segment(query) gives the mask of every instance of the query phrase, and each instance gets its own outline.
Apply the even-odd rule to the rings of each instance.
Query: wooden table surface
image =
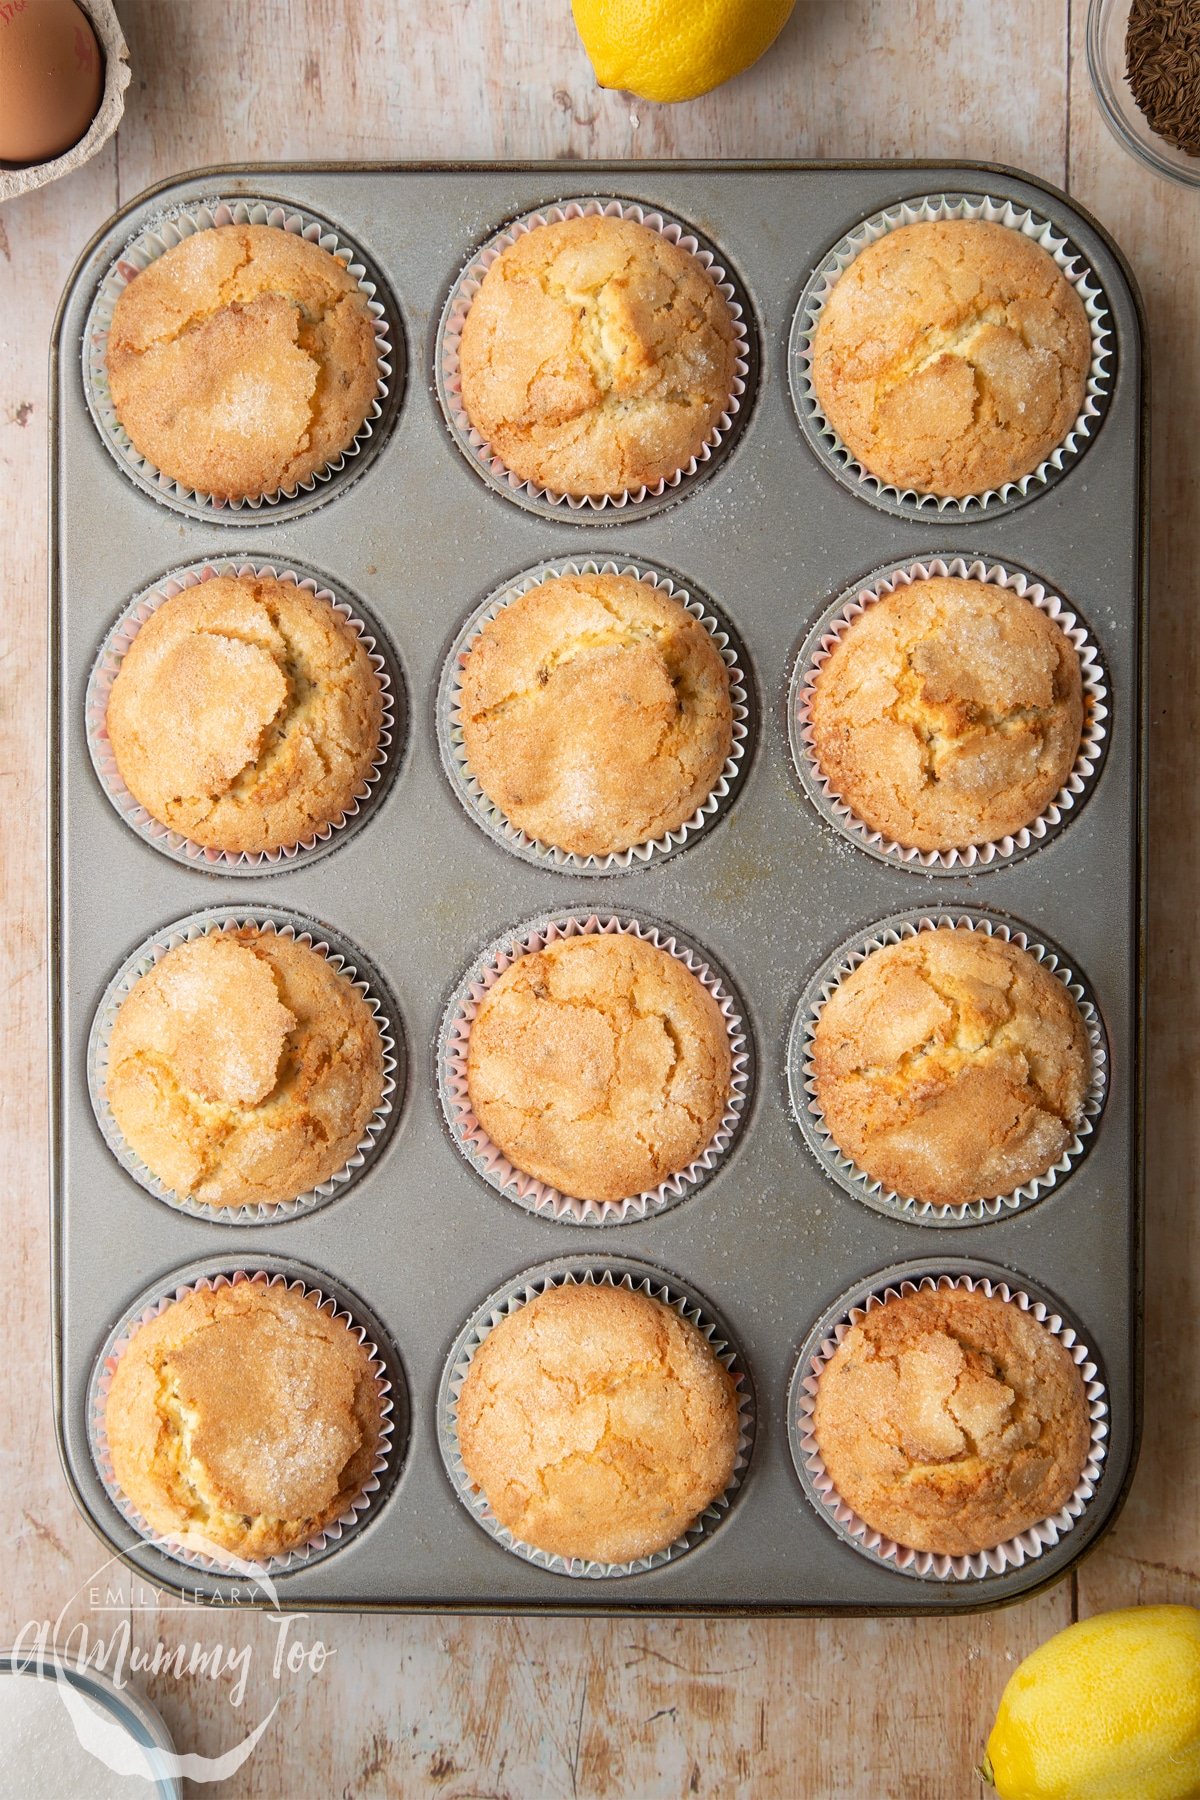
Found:
[[[1000,160],[1067,188],[1109,228],[1132,261],[1149,313],[1153,376],[1152,826],[1146,1405],[1141,1468],[1120,1523],[1077,1574],[1028,1604],[952,1622],[627,1622],[334,1616],[303,1625],[335,1652],[322,1671],[273,1680],[275,1630],[265,1618],[131,1612],[132,1642],[222,1641],[256,1649],[243,1707],[230,1706],[231,1682],[163,1674],[145,1682],[183,1749],[217,1753],[280,1701],[255,1755],[219,1791],[224,1795],[534,1800],[600,1796],[959,1800],[980,1790],[971,1771],[1012,1664],[1072,1617],[1135,1601],[1200,1601],[1200,1214],[1194,1184],[1200,1143],[1195,1022],[1200,996],[1194,917],[1200,818],[1197,564],[1200,548],[1200,198],[1141,171],[1111,137],[1093,102],[1084,55],[1086,0],[801,0],[778,46],[757,69],[696,104],[664,109],[597,90],[562,0],[117,0],[135,71],[120,136],[77,175],[0,208],[0,538],[5,562],[0,764],[10,788],[5,812],[0,1230],[6,1261],[6,1354],[0,1361],[0,1641],[66,1605],[102,1555],[73,1506],[56,1459],[51,1411],[46,1184],[45,866],[46,354],[53,307],[80,247],[109,213],[150,183],[198,165],[262,159],[945,156]]]

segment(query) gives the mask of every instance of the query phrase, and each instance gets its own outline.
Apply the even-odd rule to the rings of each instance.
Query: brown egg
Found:
[[[103,84],[102,57],[90,20],[73,0],[0,0],[0,160],[25,165],[50,160],[71,147],[86,131],[100,106]]]

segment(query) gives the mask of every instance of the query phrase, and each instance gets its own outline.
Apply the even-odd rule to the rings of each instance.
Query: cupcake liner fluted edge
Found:
[[[718,453],[734,431],[750,386],[753,355],[751,305],[741,283],[717,249],[686,222],[663,209],[609,196],[588,196],[543,205],[513,218],[473,250],[449,291],[440,317],[435,348],[435,388],[451,437],[472,467],[495,492],[543,516],[592,524],[611,522],[657,510],[685,493],[712,468]],[[603,495],[567,495],[522,479],[509,469],[472,424],[462,403],[459,355],[462,326],[485,275],[504,250],[523,235],[543,225],[582,217],[613,217],[641,223],[681,247],[701,264],[728,305],[736,337],[735,369],[727,404],[699,451],[680,469],[655,484]]]
[[[788,1438],[793,1462],[804,1493],[818,1515],[855,1551],[882,1566],[911,1577],[946,1582],[980,1580],[1018,1570],[1053,1547],[1079,1522],[1101,1482],[1109,1432],[1109,1401],[1098,1359],[1083,1340],[1081,1328],[1054,1299],[1027,1290],[1024,1277],[979,1267],[978,1273],[924,1271],[920,1265],[903,1265],[872,1276],[838,1300],[814,1326],[800,1354],[788,1390]],[[1089,1412],[1090,1439],[1087,1459],[1074,1491],[1062,1509],[990,1549],[959,1557],[913,1549],[868,1526],[839,1495],[823,1463],[812,1424],[821,1375],[850,1327],[887,1301],[920,1291],[950,1290],[979,1291],[1021,1308],[1057,1337],[1080,1372]]]
[[[129,600],[105,636],[90,670],[85,699],[85,730],[92,763],[104,793],[122,819],[147,843],[176,862],[209,872],[245,876],[290,870],[319,858],[365,822],[389,772],[393,745],[402,746],[405,725],[402,682],[396,659],[379,625],[362,617],[363,609],[326,585],[322,578],[292,563],[283,566],[236,557],[213,557],[172,569]],[[124,782],[107,734],[107,708],[117,674],[142,625],[162,605],[184,591],[221,576],[271,578],[290,583],[329,605],[359,638],[379,685],[382,705],[379,739],[372,763],[347,808],[304,839],[269,851],[229,852],[200,844],[156,818],[136,799]]]
[[[383,277],[360,249],[324,218],[304,207],[259,198],[214,198],[176,204],[144,224],[109,265],[89,310],[83,334],[83,383],[87,407],[103,443],[128,478],[159,502],[195,518],[236,525],[264,523],[318,503],[334,491],[339,477],[360,473],[366,451],[376,448],[390,396],[402,388],[405,371],[400,319]],[[311,241],[340,261],[364,294],[375,334],[377,361],[376,392],[364,422],[347,447],[295,486],[264,495],[224,500],[166,475],[138,451],[116,415],[107,373],[107,347],[114,309],[122,291],[144,268],[196,232],[232,223],[273,226]]]
[[[498,1194],[529,1211],[555,1221],[588,1226],[618,1225],[659,1215],[678,1203],[710,1176],[726,1155],[742,1123],[754,1076],[752,1047],[741,1001],[725,973],[672,928],[578,908],[545,913],[500,935],[479,953],[461,978],[443,1014],[437,1045],[437,1082],[442,1111],[454,1143],[468,1163]],[[471,1027],[483,996],[515,961],[562,939],[594,934],[634,936],[673,956],[699,980],[720,1008],[728,1039],[731,1059],[730,1085],[722,1117],[709,1144],[687,1167],[668,1176],[654,1188],[616,1201],[591,1201],[571,1196],[515,1167],[484,1130],[474,1114],[468,1093],[467,1060]]]
[[[982,193],[916,195],[885,208],[855,226],[822,258],[808,280],[793,318],[788,353],[789,382],[800,427],[819,460],[837,479],[880,509],[906,516],[938,516],[942,522],[953,523],[996,513],[1025,501],[1058,477],[1082,452],[1100,424],[1111,388],[1115,356],[1111,315],[1101,286],[1080,252],[1050,218],[1029,208]],[[1062,442],[1034,468],[1016,481],[969,496],[943,496],[891,484],[872,474],[854,455],[824,415],[812,379],[813,346],[820,315],[838,280],[862,250],[897,228],[914,223],[951,219],[981,219],[1019,232],[1042,245],[1077,292],[1088,319],[1092,352],[1081,410]]]
[[[1066,1177],[1084,1154],[1104,1107],[1108,1080],[1108,1043],[1101,1016],[1090,989],[1059,948],[1032,935],[1026,927],[975,908],[935,913],[919,909],[891,916],[842,943],[822,964],[809,981],[794,1014],[787,1049],[787,1076],[792,1109],[805,1141],[823,1170],[850,1194],[875,1210],[925,1226],[942,1227],[971,1226],[1007,1217],[1034,1204]],[[1008,1192],[960,1204],[940,1204],[898,1194],[864,1171],[838,1147],[827,1125],[817,1096],[812,1047],[821,1011],[835,988],[875,950],[912,938],[927,930],[946,929],[980,931],[1026,951],[1065,987],[1079,1009],[1088,1045],[1090,1074],[1079,1123],[1063,1155],[1048,1169]]]
[[[554,559],[526,569],[493,591],[464,623],[442,668],[437,701],[439,747],[443,765],[461,803],[492,839],[522,859],[557,871],[594,875],[616,873],[666,857],[685,846],[726,811],[745,763],[751,720],[746,654],[710,600],[656,566],[645,562],[586,559]],[[542,842],[510,823],[500,807],[486,795],[467,758],[461,719],[461,678],[470,653],[482,632],[512,602],[553,578],[588,575],[622,575],[644,582],[680,603],[710,635],[727,671],[733,720],[731,748],[708,796],[686,821],[658,838],[646,840],[624,851],[582,856]]]
[[[793,762],[806,795],[819,814],[859,847],[876,858],[928,875],[978,873],[1010,865],[1051,840],[1078,812],[1095,784],[1108,746],[1108,682],[1098,648],[1077,613],[1032,574],[1014,564],[948,554],[922,557],[904,565],[886,565],[840,595],[809,633],[795,662],[789,691],[788,726]],[[1016,592],[1054,621],[1078,654],[1083,688],[1084,718],[1079,748],[1066,782],[1038,816],[1014,834],[948,851],[925,851],[901,844],[861,820],[821,768],[813,741],[810,712],[816,680],[837,645],[859,617],[885,596],[922,580],[946,576],[979,581]]]
[[[185,1281],[169,1278],[139,1298],[113,1327],[92,1369],[87,1398],[87,1434],[93,1462],[109,1500],[138,1535],[165,1556],[207,1575],[274,1575],[293,1571],[328,1556],[349,1538],[365,1520],[392,1469],[394,1454],[403,1455],[406,1409],[399,1366],[372,1337],[351,1308],[319,1286],[316,1279],[252,1262],[244,1268],[226,1268]],[[115,1477],[107,1434],[106,1412],[108,1395],[118,1362],[142,1327],[188,1295],[206,1289],[215,1291],[248,1282],[296,1291],[352,1332],[367,1352],[381,1403],[380,1437],[369,1478],[340,1515],[297,1548],[251,1563],[218,1547],[165,1537],[153,1530],[124,1493]]]
[[[727,1328],[710,1306],[663,1270],[630,1259],[578,1257],[541,1265],[520,1274],[488,1297],[471,1315],[455,1342],[444,1366],[437,1397],[437,1434],[442,1460],[455,1494],[477,1523],[505,1550],[550,1573],[583,1579],[606,1579],[646,1573],[672,1563],[719,1528],[744,1481],[752,1456],[755,1431],[755,1398],[748,1367]],[[732,1477],[723,1494],[714,1499],[682,1535],[665,1548],[629,1562],[615,1564],[579,1558],[569,1559],[525,1544],[495,1518],[483,1494],[473,1486],[460,1456],[457,1423],[458,1400],[471,1363],[481,1344],[496,1326],[549,1288],[565,1285],[606,1285],[647,1294],[676,1311],[703,1333],[717,1359],[735,1379],[740,1431]]]
[[[375,1156],[388,1133],[404,1090],[406,1057],[393,1003],[383,979],[362,951],[300,914],[278,908],[228,906],[197,911],[150,935],[126,958],[108,985],[95,1014],[87,1045],[87,1078],[92,1107],[103,1138],[121,1167],[150,1195],[176,1210],[213,1223],[233,1226],[275,1223],[311,1212],[347,1191]],[[288,1201],[220,1207],[178,1194],[159,1179],[128,1144],[114,1116],[106,1094],[109,1049],[117,1012],[139,979],[179,945],[216,932],[235,933],[244,928],[273,932],[306,945],[327,959],[369,1005],[379,1031],[382,1054],[383,1084],[380,1098],[348,1162],[323,1182]]]

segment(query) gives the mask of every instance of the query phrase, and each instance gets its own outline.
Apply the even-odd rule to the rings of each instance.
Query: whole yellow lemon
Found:
[[[1200,1611],[1183,1605],[1138,1607],[1092,1616],[1056,1634],[1021,1663],[1006,1686],[989,1741],[983,1772],[1003,1800],[1193,1800],[1200,1795]]]
[[[704,94],[747,68],[772,44],[793,10],[794,0],[571,0],[576,25],[601,87],[624,89],[653,102],[680,102]]]

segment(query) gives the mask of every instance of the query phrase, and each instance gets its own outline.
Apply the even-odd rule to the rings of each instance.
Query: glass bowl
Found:
[[[1192,157],[1153,132],[1134,99],[1126,77],[1125,39],[1131,0],[1090,0],[1087,28],[1087,60],[1093,88],[1106,123],[1120,142],[1140,163],[1167,178],[1193,187],[1200,186],[1200,157]]]

